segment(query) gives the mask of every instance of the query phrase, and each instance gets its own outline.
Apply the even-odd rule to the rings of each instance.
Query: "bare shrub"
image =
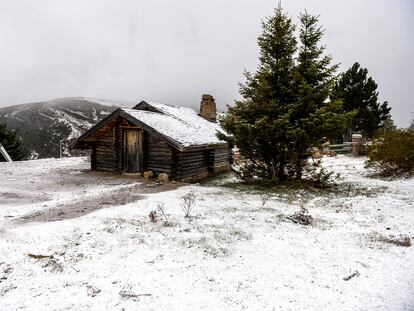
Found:
[[[183,196],[182,198],[183,202],[181,203],[181,207],[184,212],[185,216],[183,217],[187,218],[191,217],[191,214],[195,206],[195,199],[196,197],[194,192],[192,191],[190,191],[190,192]]]
[[[161,216],[164,220],[164,226],[172,226],[172,223],[167,216],[165,212],[165,204],[163,203],[158,203],[157,208],[157,210]]]
[[[149,216],[151,222],[155,222],[153,223],[157,222],[157,212],[154,210],[153,210],[149,213],[148,217]]]
[[[301,206],[301,207],[300,211],[296,212],[293,214],[289,216],[287,216],[287,219],[291,220],[292,222],[297,223],[304,225],[311,225],[313,222],[313,218],[305,207]]]

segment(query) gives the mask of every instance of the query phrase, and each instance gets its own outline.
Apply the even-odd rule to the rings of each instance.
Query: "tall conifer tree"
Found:
[[[368,71],[366,68],[362,68],[359,63],[354,63],[354,65],[341,75],[333,88],[331,96],[334,99],[339,99],[343,101],[343,112],[356,111],[356,114],[352,121],[351,129],[353,131],[361,133],[368,137],[372,137],[376,132],[376,130],[384,126],[384,122],[390,117],[389,115],[390,109],[387,102],[380,103],[378,97],[377,84],[372,78],[368,76]]]
[[[300,24],[300,32],[299,34],[300,44],[295,71],[296,91],[296,97],[290,108],[290,120],[288,128],[288,135],[293,143],[291,153],[294,154],[295,160],[294,166],[297,179],[301,179],[304,162],[309,156],[309,148],[319,146],[327,136],[340,132],[346,121],[350,116],[341,114],[341,101],[330,101],[329,96],[331,88],[334,82],[334,75],[339,65],[332,65],[332,60],[331,56],[325,54],[325,47],[320,43],[323,36],[323,30],[318,24],[318,17],[310,15],[306,11],[299,16]]]
[[[329,95],[333,80],[333,76],[337,66],[331,64],[331,57],[324,55],[324,47],[320,45],[322,30],[317,24],[318,18],[305,13],[300,16],[301,25],[300,36],[301,45],[297,55],[297,41],[295,35],[295,27],[290,18],[278,6],[274,15],[263,22],[263,31],[258,40],[260,50],[259,65],[255,73],[246,72],[246,83],[241,84],[240,90],[243,100],[236,102],[235,107],[229,107],[227,115],[221,120],[221,124],[227,135],[221,134],[220,137],[236,145],[246,160],[240,168],[240,174],[244,179],[256,177],[281,181],[296,174],[297,179],[302,179],[302,171],[310,147],[317,146],[323,141],[324,137],[336,131],[340,131],[348,115],[341,115],[341,101],[329,102]]]
[[[243,176],[248,178],[254,175],[267,179],[284,179],[286,174],[285,167],[289,161],[289,156],[287,149],[286,127],[289,121],[288,115],[289,105],[294,97],[293,83],[294,54],[296,50],[296,39],[294,33],[295,27],[290,17],[285,14],[279,6],[275,11],[273,16],[266,19],[262,24],[263,31],[258,40],[260,50],[259,65],[255,73],[245,72],[246,83],[240,85],[240,90],[243,100],[237,101],[234,107],[229,107],[227,115],[221,122],[222,126],[230,136],[221,136],[236,145],[245,158],[250,160],[243,168]]]

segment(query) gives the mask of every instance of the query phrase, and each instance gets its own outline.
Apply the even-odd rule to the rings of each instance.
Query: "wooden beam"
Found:
[[[0,153],[4,158],[6,161],[7,162],[13,162],[13,161],[8,153],[1,143],[0,144]]]

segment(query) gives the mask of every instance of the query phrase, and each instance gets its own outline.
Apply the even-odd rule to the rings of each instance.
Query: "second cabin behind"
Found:
[[[212,174],[230,169],[231,152],[227,143],[218,139],[216,135],[221,129],[216,120],[216,105],[212,96],[203,94],[200,109],[199,115],[193,109],[143,101],[131,109],[120,108],[116,110],[83,134],[72,144],[72,148],[91,148],[91,170],[118,172],[139,173],[150,170],[156,174],[167,173],[172,180],[189,181],[195,181],[206,177]]]

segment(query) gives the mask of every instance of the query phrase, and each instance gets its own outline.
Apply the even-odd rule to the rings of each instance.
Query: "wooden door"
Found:
[[[134,173],[141,172],[142,168],[142,154],[143,156],[142,147],[142,131],[138,129],[124,129],[124,168],[126,172]]]

